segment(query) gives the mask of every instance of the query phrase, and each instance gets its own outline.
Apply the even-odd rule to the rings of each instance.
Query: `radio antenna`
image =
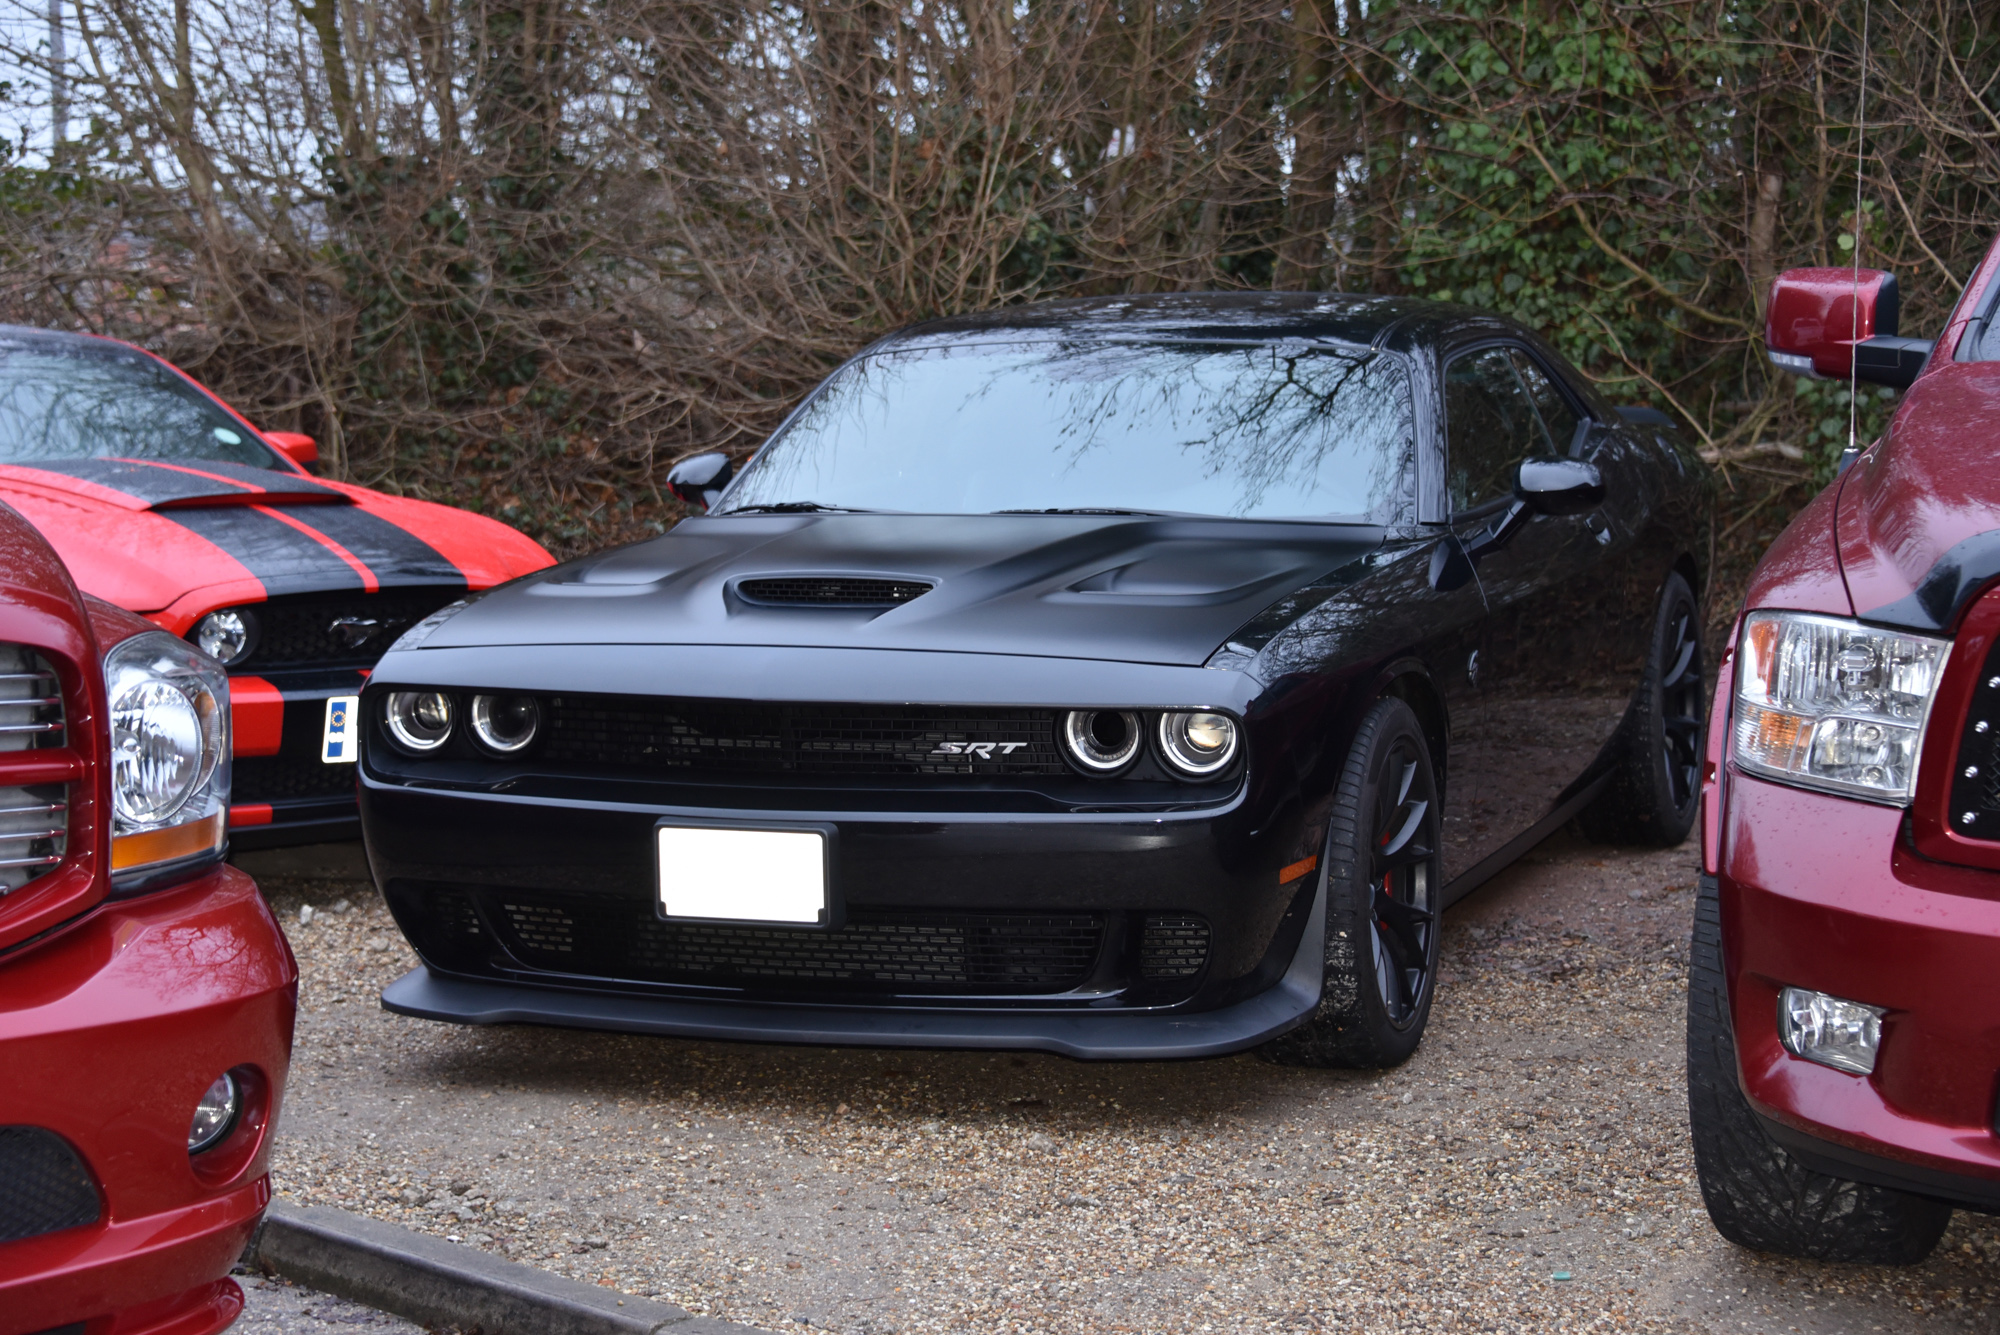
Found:
[[[1863,21],[1861,30],[1858,103],[1857,108],[1857,166],[1856,199],[1852,235],[1852,264],[1850,352],[1850,428],[1848,450],[1851,454],[1858,450],[1858,418],[1859,276],[1864,228],[1862,208],[1865,177],[1865,126],[1870,0],[1864,0]]]

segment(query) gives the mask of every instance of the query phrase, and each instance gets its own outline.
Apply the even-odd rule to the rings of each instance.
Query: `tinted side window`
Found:
[[[1560,456],[1568,454],[1581,418],[1544,370],[1524,352],[1515,349],[1513,356],[1516,368],[1539,412],[1549,437],[1549,453]]]
[[[1448,364],[1445,380],[1448,455],[1447,476],[1452,511],[1462,512],[1511,495],[1518,463],[1527,456],[1551,452],[1528,394],[1516,373],[1507,349],[1494,347],[1465,355]]]

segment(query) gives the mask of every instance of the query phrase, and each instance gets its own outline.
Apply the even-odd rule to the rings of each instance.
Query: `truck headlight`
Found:
[[[183,640],[162,632],[146,632],[122,641],[105,654],[104,667],[111,724],[112,867],[115,881],[125,885],[176,864],[218,857],[223,847],[230,788],[230,741],[227,673],[218,663]]]
[[[1754,612],[1746,616],[1739,643],[1732,756],[1743,771],[1796,785],[1900,806],[1908,801],[1915,781],[1923,733],[1949,646],[1946,640],[1871,627],[1843,618],[1784,612]]]

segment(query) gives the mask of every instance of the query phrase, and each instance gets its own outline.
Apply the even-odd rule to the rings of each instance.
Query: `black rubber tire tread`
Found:
[[[1428,770],[1432,761],[1423,729],[1412,708],[1400,698],[1386,697],[1371,707],[1351,744],[1329,816],[1322,860],[1327,890],[1326,937],[1323,989],[1320,1004],[1306,1024],[1261,1046],[1259,1055],[1277,1064],[1313,1068],[1383,1068],[1399,1065],[1414,1053],[1425,1029],[1434,991],[1435,968],[1413,1023],[1400,1031],[1390,1024],[1381,1005],[1370,942],[1373,885],[1367,879],[1370,862],[1362,813],[1372,809],[1370,773],[1377,750],[1390,744],[1399,732],[1414,738],[1420,761]],[[1431,792],[1436,793],[1435,774],[1427,774]]]
[[[1683,807],[1676,809],[1667,786],[1664,732],[1661,719],[1664,708],[1662,680],[1667,641],[1676,608],[1686,608],[1699,628],[1699,605],[1682,574],[1671,571],[1661,590],[1647,652],[1645,674],[1620,731],[1617,762],[1609,785],[1578,817],[1578,825],[1589,840],[1600,843],[1674,848],[1685,840],[1697,817],[1700,785],[1694,784]],[[1702,740],[1698,734],[1695,752],[1700,755]]]
[[[1767,1137],[1741,1089],[1722,959],[1719,906],[1712,883],[1705,879],[1696,906],[1688,985],[1686,1077],[1693,1145],[1699,1184],[1712,1222],[1725,1239],[1749,1249],[1818,1261],[1907,1265],[1922,1261],[1931,1253],[1951,1219],[1951,1206],[1913,1194],[1842,1180],[1807,1169]]]

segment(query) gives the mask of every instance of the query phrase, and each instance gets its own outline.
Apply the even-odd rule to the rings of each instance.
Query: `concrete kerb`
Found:
[[[246,1263],[302,1284],[430,1326],[452,1326],[493,1335],[753,1335],[756,1328],[714,1318],[694,1316],[683,1309],[565,1278],[378,1220],[334,1208],[298,1206],[275,1200],[245,1254]]]

